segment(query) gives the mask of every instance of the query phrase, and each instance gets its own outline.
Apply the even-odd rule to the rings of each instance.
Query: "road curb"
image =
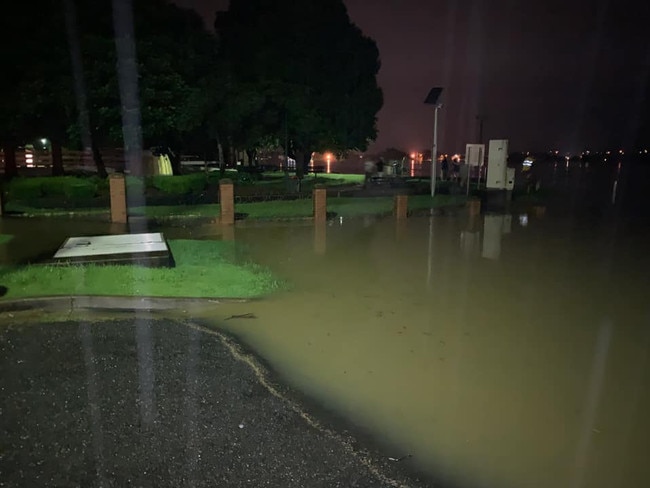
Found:
[[[193,306],[206,306],[230,303],[242,303],[250,301],[250,299],[238,298],[210,298],[144,297],[120,296],[91,296],[81,295],[79,296],[56,296],[0,301],[0,313],[38,309],[59,310],[119,310],[164,311],[178,309],[186,309]]]

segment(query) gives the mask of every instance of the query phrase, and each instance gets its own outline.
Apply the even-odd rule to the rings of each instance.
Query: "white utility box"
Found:
[[[515,177],[515,168],[506,168],[506,182],[505,189],[508,190],[512,191],[514,189]]]
[[[501,190],[506,189],[507,178],[507,174],[508,140],[489,140],[488,159],[488,164],[486,186],[489,189],[497,189]]]

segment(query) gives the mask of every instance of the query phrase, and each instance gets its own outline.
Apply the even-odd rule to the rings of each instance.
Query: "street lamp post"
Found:
[[[435,87],[431,89],[424,102],[426,104],[434,105],[434,121],[433,142],[431,158],[432,158],[431,167],[431,197],[435,197],[436,178],[437,142],[438,111],[443,106],[438,102],[443,89],[440,87]]]

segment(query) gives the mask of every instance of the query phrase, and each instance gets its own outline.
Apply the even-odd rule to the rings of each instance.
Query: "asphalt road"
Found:
[[[165,487],[202,486],[239,487],[352,487],[429,486],[407,472],[404,463],[389,461],[386,454],[354,437],[341,425],[307,413],[289,390],[273,381],[255,359],[241,351],[230,339],[188,324],[172,320],[134,319],[92,323],[77,321],[0,326],[0,487],[52,486],[110,487],[114,486]]]

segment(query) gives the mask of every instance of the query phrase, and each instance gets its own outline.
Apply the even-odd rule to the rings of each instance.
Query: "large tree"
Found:
[[[15,173],[15,165],[11,164],[15,146],[37,137],[47,137],[52,140],[53,155],[60,155],[61,144],[87,147],[90,138],[101,175],[101,146],[121,146],[123,142],[121,103],[116,67],[117,59],[111,0],[36,0],[16,4],[10,16],[1,16],[3,34],[14,41],[10,49],[4,50],[3,75],[0,79],[0,141],[5,149],[8,175]],[[178,8],[165,0],[140,0],[133,2],[138,84],[144,146],[165,145],[180,150],[188,139],[196,140],[198,134],[205,134],[203,123],[209,104],[202,80],[210,75],[216,58],[215,37],[206,30],[200,18],[195,12]],[[54,170],[61,170],[60,158],[55,158]]]
[[[364,150],[376,136],[376,115],[383,103],[382,94],[375,79],[380,65],[377,44],[352,23],[341,0],[231,0],[229,10],[218,14],[215,22],[222,65],[229,70],[235,93],[239,88],[255,94],[255,103],[237,120],[239,132],[284,141],[286,135],[302,163],[298,168],[303,169],[312,151],[357,149]],[[246,144],[255,144],[249,136]]]
[[[187,140],[197,140],[197,133],[205,134],[205,130],[202,126],[209,103],[203,80],[209,76],[214,68],[215,52],[215,38],[205,29],[199,16],[193,11],[181,9],[164,0],[142,0],[133,2],[135,50],[142,137],[144,147],[169,146],[179,152]],[[121,145],[123,140],[121,100],[116,69],[118,59],[114,39],[114,27],[111,21],[111,0],[84,0],[81,10],[82,24],[82,48],[89,91],[89,111],[94,137],[103,145]]]

